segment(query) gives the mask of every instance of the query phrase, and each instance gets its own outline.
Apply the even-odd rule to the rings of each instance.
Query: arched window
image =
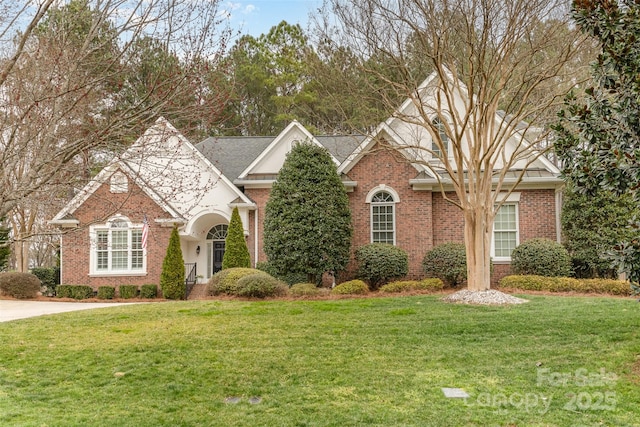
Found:
[[[443,146],[445,150],[445,155],[449,154],[448,153],[449,145],[449,137],[446,132],[446,128],[444,123],[438,118],[435,118],[432,122],[439,135],[439,137],[442,142]],[[433,157],[442,157],[443,153],[438,145],[434,140],[432,143],[432,147]]]
[[[228,230],[228,225],[224,224],[220,224],[211,228],[207,235],[207,240],[225,240],[227,236]]]
[[[383,190],[374,193],[370,200],[371,206],[371,243],[384,243],[395,244],[395,203],[397,202],[391,192]]]
[[[101,274],[145,273],[144,251],[142,244],[142,224],[133,225],[127,217],[117,216],[103,225],[91,226],[94,244],[92,246],[91,269],[92,274]]]

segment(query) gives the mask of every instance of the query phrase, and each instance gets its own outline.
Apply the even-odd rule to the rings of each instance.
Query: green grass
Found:
[[[0,426],[263,426],[627,426],[640,425],[640,388],[632,370],[640,352],[640,305],[631,299],[528,296],[531,303],[508,307],[482,307],[441,304],[435,295],[410,297],[320,301],[268,302],[204,301],[137,305],[76,312],[0,324]],[[472,396],[468,399],[446,399],[441,387],[461,387]],[[601,372],[617,376],[615,382],[583,384],[583,374],[596,381]],[[224,403],[227,397],[241,397],[238,404]],[[261,397],[260,404],[249,404],[249,397]]]

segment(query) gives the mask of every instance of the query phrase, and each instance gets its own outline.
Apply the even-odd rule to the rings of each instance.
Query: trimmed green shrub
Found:
[[[444,283],[441,279],[437,278],[426,278],[418,282],[417,290],[426,290],[433,291],[442,290],[444,287]]]
[[[426,290],[430,291],[441,290],[444,286],[442,280],[435,278],[430,278],[420,281],[397,281],[389,283],[381,287],[379,290],[384,293],[395,293],[422,290]]]
[[[58,285],[56,291],[57,297],[62,298],[71,298],[79,300],[85,299],[92,298],[94,294],[93,288],[89,286],[83,285]]]
[[[625,281],[608,279],[578,279],[566,277],[548,277],[532,275],[512,275],[507,276],[500,280],[499,284],[500,288],[509,289],[527,290],[553,292],[569,292],[592,293],[618,295],[631,295],[631,289],[629,283]]]
[[[285,282],[290,285],[306,282],[307,278],[307,275],[302,273],[279,273],[273,265],[267,261],[268,262],[261,262],[257,263],[256,268],[267,273],[272,276],[280,280]]]
[[[157,285],[153,284],[145,284],[141,286],[140,291],[140,297],[142,298],[149,299],[153,299],[157,297]]]
[[[209,295],[219,295],[223,294],[232,295],[236,295],[238,282],[243,277],[259,273],[260,274],[268,275],[268,274],[257,269],[245,268],[231,268],[229,269],[221,270],[212,276],[209,280],[207,287],[207,291]]]
[[[115,288],[111,286],[100,286],[99,288],[98,286],[97,297],[99,299],[113,299],[115,295]]]
[[[320,289],[316,285],[309,283],[297,283],[292,285],[289,291],[292,296],[300,297],[309,296],[316,296],[320,294]]]
[[[288,292],[288,285],[285,283],[262,272],[246,276],[245,276],[238,280],[236,291],[236,296],[258,298],[263,298],[286,295]]]
[[[231,219],[229,224],[227,236],[225,242],[225,249],[223,257],[222,269],[241,267],[244,268],[251,268],[250,256],[244,235],[244,231],[241,219],[239,215],[238,208],[234,207]]]
[[[41,290],[41,281],[34,275],[30,273],[12,272],[0,273],[0,293],[15,298],[22,299],[35,298]]]
[[[370,289],[375,290],[381,285],[391,280],[405,276],[408,272],[408,255],[404,250],[389,244],[373,243],[358,248],[355,255],[358,266],[357,276],[364,281],[368,282]]]
[[[59,267],[51,267],[49,268],[39,267],[31,269],[31,273],[35,275],[42,283],[42,288],[41,290],[44,295],[51,296],[55,295],[56,287],[60,282],[60,271]]]
[[[427,276],[440,279],[448,286],[455,287],[462,283],[466,280],[467,276],[466,249],[463,243],[448,242],[437,246],[426,253],[422,263],[424,272]]]
[[[273,184],[264,212],[264,250],[271,263],[280,276],[296,273],[306,274],[305,282],[316,283],[325,271],[340,272],[349,263],[351,248],[352,227],[348,196],[331,156],[327,150],[311,143],[302,142],[293,146],[278,174],[277,180]]]
[[[367,285],[364,281],[360,280],[352,280],[343,283],[339,285],[332,289],[331,294],[338,295],[343,295],[364,294],[368,293],[369,289]]]
[[[160,285],[164,298],[169,299],[184,299],[186,295],[185,274],[185,268],[179,238],[177,227],[174,227],[171,235],[163,263],[160,281]]]
[[[138,289],[136,285],[120,285],[118,290],[119,292],[119,297],[123,299],[129,299],[137,297],[138,293]]]
[[[561,244],[549,239],[539,238],[526,241],[514,249],[511,256],[511,271],[513,274],[526,275],[536,275],[550,277],[566,277],[571,275],[572,268],[571,258],[568,252]]]

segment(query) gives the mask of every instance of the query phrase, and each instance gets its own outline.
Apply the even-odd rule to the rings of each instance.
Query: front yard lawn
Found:
[[[640,305],[633,299],[577,297],[528,296],[528,304],[505,307],[484,307],[445,304],[430,296],[317,301],[195,301],[137,305],[76,312],[0,324],[0,425],[7,426],[395,426],[640,426]],[[441,388],[462,388],[469,398],[446,398]]]

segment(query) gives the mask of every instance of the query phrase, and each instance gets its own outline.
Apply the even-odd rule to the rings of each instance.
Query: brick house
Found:
[[[409,253],[410,277],[421,276],[421,261],[427,251],[436,245],[451,241],[463,242],[463,218],[458,208],[444,199],[441,191],[452,192],[445,175],[436,176],[434,170],[423,165],[432,159],[416,162],[402,150],[388,150],[417,143],[430,147],[431,137],[394,118],[383,122],[373,135],[314,136],[296,120],[275,137],[212,137],[193,145],[162,117],[128,150],[102,170],[51,222],[64,230],[61,240],[61,282],[65,284],[87,284],[96,287],[103,285],[158,283],[163,259],[172,227],[178,225],[187,272],[202,282],[221,268],[226,232],[233,208],[238,206],[253,263],[267,260],[262,246],[264,211],[271,187],[293,143],[306,142],[325,147],[332,156],[349,196],[354,230],[352,249],[373,242],[385,242],[399,246]],[[513,176],[524,171],[524,177],[507,199],[497,215],[493,233],[492,256],[494,263],[493,282],[508,273],[511,252],[519,243],[537,236],[559,240],[560,190],[563,184],[557,168],[543,156],[526,162],[526,168],[509,171]],[[142,239],[145,222],[148,226],[148,238]],[[425,87],[434,82],[431,77],[425,81]],[[406,102],[399,110],[411,107]]]

